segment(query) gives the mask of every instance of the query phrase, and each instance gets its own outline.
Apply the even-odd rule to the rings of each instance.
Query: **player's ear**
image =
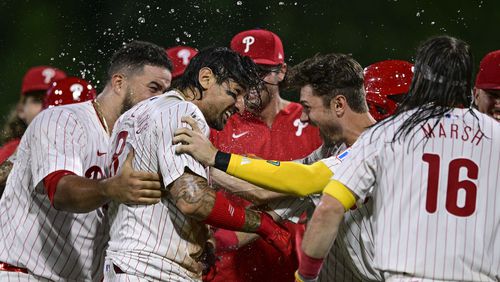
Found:
[[[279,82],[283,81],[285,77],[287,70],[287,64],[285,63],[284,62],[281,66],[280,70],[278,74]]]
[[[479,91],[475,86],[473,89],[473,103],[477,108],[479,97]]]
[[[330,108],[337,116],[338,117],[342,117],[344,114],[348,105],[347,104],[346,97],[343,95],[337,95],[337,96],[330,100]]]
[[[111,84],[113,91],[114,92],[120,95],[125,88],[125,78],[124,74],[120,73],[117,73],[113,75],[111,79]]]
[[[215,77],[212,70],[211,69],[207,67],[204,67],[200,69],[198,78],[199,80],[199,82],[203,89],[206,90],[210,88],[215,82]]]

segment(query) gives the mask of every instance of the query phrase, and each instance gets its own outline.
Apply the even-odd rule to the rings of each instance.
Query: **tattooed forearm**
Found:
[[[182,176],[177,179],[172,185],[170,189],[170,193],[175,204],[183,213],[197,220],[203,220],[210,214],[215,202],[215,191],[209,187],[205,179],[190,172],[185,172]]]
[[[260,216],[258,212],[251,210],[247,209],[245,212],[245,222],[241,231],[246,232],[255,232],[260,226]]]
[[[0,165],[0,195],[2,195],[5,187],[6,186],[6,182],[9,174],[12,169],[13,165],[13,163],[7,160],[8,161],[6,161]]]

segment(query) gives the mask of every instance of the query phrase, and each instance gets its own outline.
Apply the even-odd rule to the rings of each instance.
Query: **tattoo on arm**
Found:
[[[204,220],[210,213],[215,203],[215,191],[209,187],[206,180],[188,170],[184,174],[171,184],[170,193],[175,204],[183,213],[200,221]]]
[[[245,212],[245,222],[241,231],[248,232],[255,232],[260,226],[260,215],[257,211],[247,209]]]

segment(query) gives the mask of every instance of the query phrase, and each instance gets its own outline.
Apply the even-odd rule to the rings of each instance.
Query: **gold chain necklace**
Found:
[[[92,102],[92,103],[97,114],[99,119],[104,127],[105,130],[108,135],[110,135],[109,129],[105,118],[102,112],[100,104],[98,103],[96,99],[95,98]]]

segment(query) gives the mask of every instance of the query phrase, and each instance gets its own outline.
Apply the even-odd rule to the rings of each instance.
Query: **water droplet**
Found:
[[[243,2],[242,1],[238,1],[235,3],[239,6],[243,4]]]
[[[142,24],[146,22],[144,21],[146,21],[144,17],[139,17],[138,20],[138,22]]]
[[[175,9],[171,8],[173,9],[170,9],[169,13],[171,14],[175,12]]]

